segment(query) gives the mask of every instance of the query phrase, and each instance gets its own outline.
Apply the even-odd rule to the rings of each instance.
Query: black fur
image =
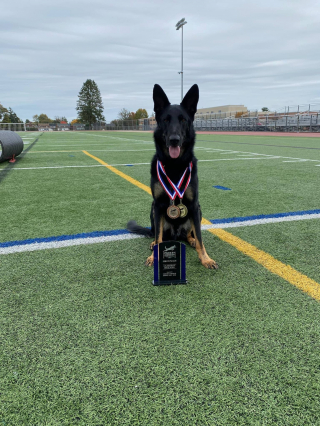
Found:
[[[180,239],[195,238],[194,245],[197,249],[201,261],[208,269],[217,267],[208,264],[208,259],[215,264],[207,255],[202,243],[201,230],[201,213],[198,196],[197,160],[194,155],[195,135],[193,124],[194,116],[197,110],[197,105],[199,98],[199,90],[196,84],[190,88],[180,105],[171,105],[162,88],[156,84],[153,91],[154,108],[157,127],[154,133],[154,137],[156,152],[151,163],[151,189],[153,197],[150,216],[151,224],[151,230],[138,225],[132,220],[126,225],[129,231],[147,236],[155,236],[155,244],[162,235],[162,241]],[[191,161],[193,165],[191,179],[188,189],[184,196],[182,201],[189,211],[185,218],[171,219],[167,214],[167,209],[171,203],[169,197],[160,185],[157,174],[157,163],[159,159],[164,166],[166,174],[176,185]],[[179,204],[180,199],[176,198],[175,204]]]

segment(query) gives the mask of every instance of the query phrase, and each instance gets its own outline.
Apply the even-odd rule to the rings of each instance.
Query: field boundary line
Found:
[[[221,229],[209,229],[208,231],[223,241],[228,243],[260,264],[268,270],[282,278],[308,294],[315,299],[320,300],[320,284],[294,269],[294,268],[279,261],[267,253],[228,232]],[[151,196],[151,192],[150,188],[113,167],[108,165],[102,160],[85,151],[83,152],[102,164],[118,175],[149,193]],[[202,225],[212,225],[211,222],[204,218],[202,218]]]

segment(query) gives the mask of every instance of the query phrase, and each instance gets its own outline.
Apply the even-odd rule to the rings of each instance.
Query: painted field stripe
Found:
[[[77,238],[62,240],[56,240],[45,242],[39,242],[28,244],[4,247],[0,247],[0,255],[5,255],[17,253],[43,250],[67,247],[100,243],[115,241],[126,240],[138,238],[143,238],[143,236],[127,233],[115,235],[102,236],[100,237]]]
[[[234,217],[222,219],[217,219],[211,220],[209,221],[213,224],[218,224],[238,222],[255,221],[269,219],[284,218],[292,216],[294,217],[314,215],[319,215],[320,213],[320,209],[312,209],[314,210],[298,211],[290,212],[278,213],[263,215],[264,214],[258,215],[254,215],[242,217]]]
[[[127,150],[90,150],[93,152],[128,152],[147,151],[155,151],[154,148],[143,149]],[[47,150],[49,151],[35,151],[29,152],[29,154],[44,153],[54,153],[73,152],[85,152],[82,150],[61,150],[51,151]]]
[[[238,222],[239,221],[233,222],[220,222],[216,223],[216,220],[210,221],[214,223],[210,225],[203,225],[202,228],[203,230],[214,229],[221,229],[241,227],[250,226],[279,223],[286,222],[316,219],[320,219],[320,214],[310,214],[308,215],[299,215],[284,217],[276,217],[264,219],[246,220]]]
[[[151,191],[150,187],[147,186],[129,176],[115,168],[115,167],[109,165],[102,160],[97,157],[94,156],[88,152],[84,150],[82,152],[97,161],[101,164],[103,165],[111,171],[128,181],[134,185],[135,185],[147,192],[147,193],[151,195]]]
[[[85,233],[47,237],[3,242],[0,242],[0,254],[19,252],[24,251],[21,247],[33,246],[33,250],[48,248],[58,248],[75,244],[70,243],[66,243],[66,241],[81,241],[75,245],[86,244],[86,241],[90,241],[90,244],[95,242],[97,243],[107,241],[121,240],[123,235],[126,240],[128,235],[135,235],[124,229],[115,229],[117,230],[96,231]],[[320,213],[318,214],[309,214],[284,217],[277,217],[261,220],[244,220],[240,222],[236,220],[232,223],[228,223],[230,219],[234,220],[239,218],[232,218],[225,219],[211,220],[209,224],[205,224],[201,226],[201,230],[218,229],[223,229],[231,227],[239,227],[287,221],[310,219],[320,219]],[[116,236],[116,240],[112,238]]]
[[[226,191],[231,190],[230,188],[218,185],[216,185],[212,187],[214,187],[214,188]]]
[[[279,261],[267,253],[241,239],[222,229],[209,229],[209,232],[215,235],[235,248],[253,259],[271,272],[277,275],[306,293],[315,299],[320,300],[320,284],[294,269],[294,268]],[[205,224],[209,224],[210,222],[205,220]]]

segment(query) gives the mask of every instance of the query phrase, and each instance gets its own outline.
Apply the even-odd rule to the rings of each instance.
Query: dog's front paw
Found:
[[[153,253],[152,255],[148,257],[145,263],[146,266],[152,266],[154,262],[154,258]]]
[[[208,269],[218,269],[218,265],[213,259],[209,258],[206,259],[201,261],[202,265]]]

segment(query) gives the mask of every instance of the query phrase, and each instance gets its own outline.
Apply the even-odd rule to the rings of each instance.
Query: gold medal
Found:
[[[182,199],[180,199],[180,202],[177,207],[179,208],[180,212],[180,217],[183,218],[187,216],[188,212],[188,211],[187,207],[183,204],[182,203]]]
[[[181,213],[179,207],[175,206],[173,200],[171,200],[170,203],[170,205],[167,210],[167,215],[170,217],[168,218],[174,219],[179,218]]]

